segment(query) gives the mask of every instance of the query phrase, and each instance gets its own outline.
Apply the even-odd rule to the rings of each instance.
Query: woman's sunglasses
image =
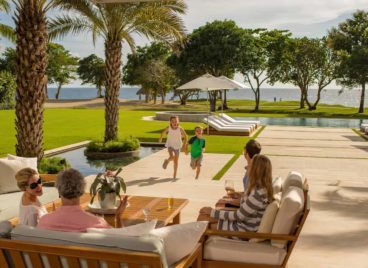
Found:
[[[29,183],[29,188],[32,189],[36,189],[40,183],[41,184],[42,184],[42,180],[40,176],[38,180],[36,181],[38,182],[34,182],[30,184]]]

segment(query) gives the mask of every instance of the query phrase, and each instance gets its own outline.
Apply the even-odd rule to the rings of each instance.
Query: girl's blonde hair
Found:
[[[272,175],[272,167],[270,159],[264,155],[263,155],[258,154],[253,157],[249,177],[249,184],[247,192],[248,196],[250,193],[255,187],[260,189],[264,188],[266,189],[269,202],[272,202],[274,198],[273,198]]]
[[[31,168],[24,168],[20,170],[15,174],[15,178],[17,182],[18,188],[23,191],[25,191],[28,184],[29,179],[38,174],[39,173],[35,170]]]

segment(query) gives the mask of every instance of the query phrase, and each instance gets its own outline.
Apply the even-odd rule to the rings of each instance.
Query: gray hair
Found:
[[[77,198],[84,194],[86,185],[86,182],[82,174],[78,171],[74,169],[67,169],[67,170],[60,172],[57,177],[55,186],[58,190],[60,196],[65,198],[68,199],[72,199]]]

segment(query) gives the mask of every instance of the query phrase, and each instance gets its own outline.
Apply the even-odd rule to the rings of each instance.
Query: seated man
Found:
[[[38,227],[58,231],[86,232],[87,228],[113,228],[102,218],[94,215],[83,210],[80,206],[80,197],[84,194],[85,190],[86,182],[81,173],[73,169],[68,169],[59,174],[56,181],[56,187],[61,198],[61,206],[53,212],[41,217],[37,226]],[[127,196],[125,196],[117,210],[115,215],[116,227],[122,227],[121,217],[120,216],[125,210],[127,203]]]
[[[240,203],[240,200],[243,194],[243,193],[247,191],[248,186],[249,182],[249,174],[251,169],[253,156],[254,157],[256,154],[260,154],[261,150],[261,146],[260,143],[255,140],[249,140],[245,146],[244,147],[244,156],[247,163],[246,170],[246,172],[244,176],[243,181],[244,192],[235,192],[229,196],[227,196],[219,200],[216,204],[216,208],[233,207],[239,207]]]

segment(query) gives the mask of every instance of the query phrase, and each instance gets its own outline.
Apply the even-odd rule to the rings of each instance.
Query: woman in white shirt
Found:
[[[35,226],[38,224],[39,218],[48,213],[47,212],[44,206],[43,207],[38,198],[40,196],[43,194],[42,187],[42,180],[39,175],[38,172],[33,169],[29,168],[25,168],[18,171],[15,176],[16,181],[18,186],[20,190],[24,191],[20,202],[19,213],[19,223],[26,225]]]

